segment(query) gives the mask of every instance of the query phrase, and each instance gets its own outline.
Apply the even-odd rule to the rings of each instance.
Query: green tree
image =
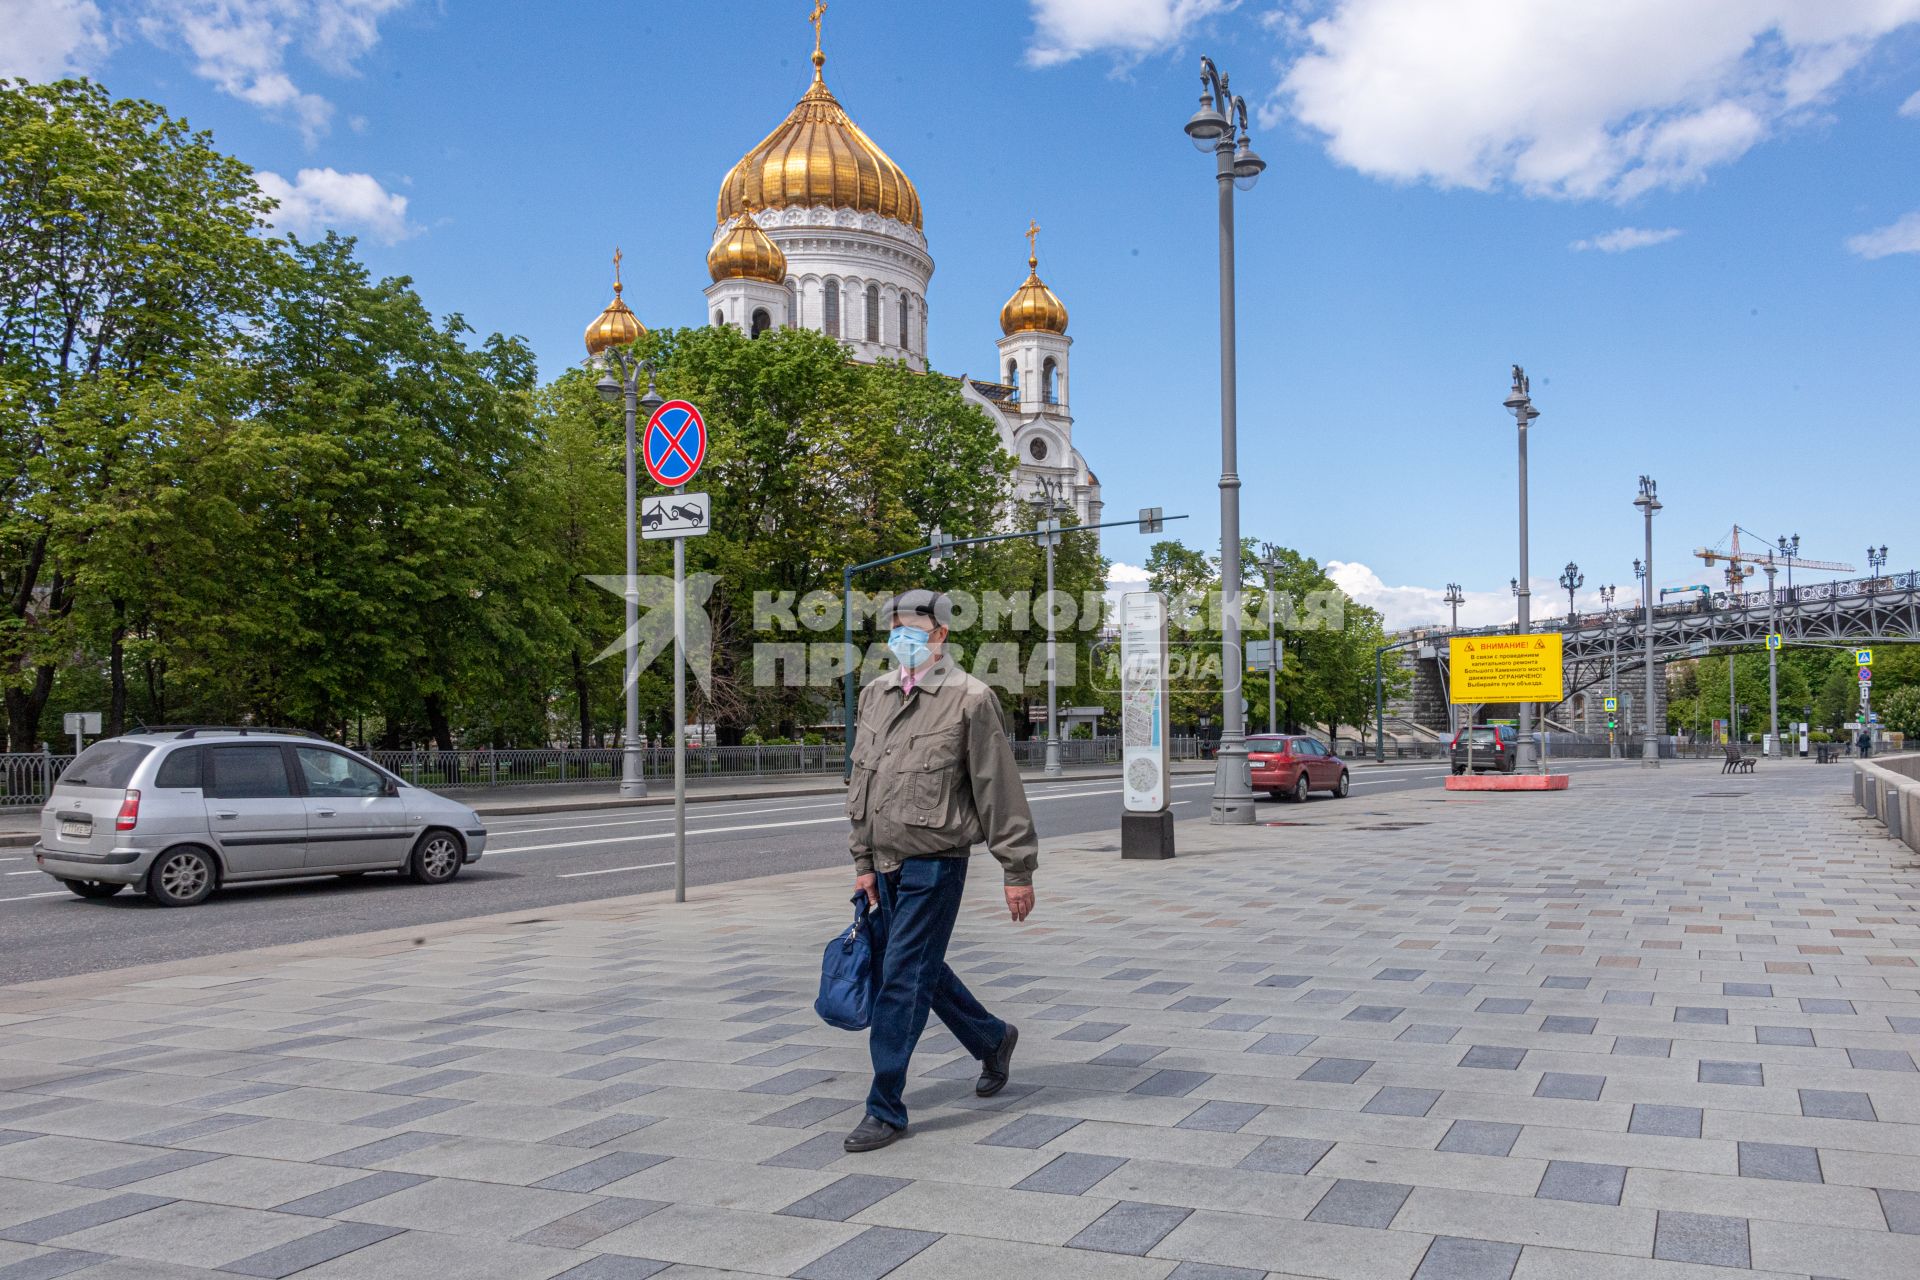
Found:
[[[1874,706],[1885,728],[1906,735],[1909,742],[1920,740],[1920,686],[1908,685],[1895,689]]]

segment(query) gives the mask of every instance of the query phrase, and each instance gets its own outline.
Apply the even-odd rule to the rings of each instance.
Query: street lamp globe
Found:
[[[1227,131],[1229,126],[1227,118],[1215,108],[1211,94],[1203,94],[1200,100],[1200,107],[1184,126],[1185,132],[1193,141],[1196,150],[1203,152],[1212,150],[1219,140]]]
[[[1235,187],[1241,190],[1250,190],[1255,186],[1260,175],[1266,167],[1266,163],[1251,147],[1247,140],[1243,138],[1236,150],[1233,171]]]
[[[623,395],[623,385],[609,370],[603,372],[595,384],[596,391],[605,402],[618,403]]]

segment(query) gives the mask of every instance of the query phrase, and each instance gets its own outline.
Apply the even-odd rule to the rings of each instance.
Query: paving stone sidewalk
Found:
[[[867,1085],[864,1039],[822,1026],[809,1011],[820,949],[846,914],[846,877],[815,872],[725,886],[686,906],[635,898],[0,990],[0,1280],[301,1276],[302,1280],[602,1280],[735,1274],[833,1280],[1007,1277],[1240,1280],[1266,1275],[1368,1280],[1699,1280],[1732,1274],[1908,1280],[1920,1275],[1920,867],[1847,801],[1839,774],[1787,767],[1729,779],[1707,764],[1583,772],[1569,792],[1525,797],[1412,792],[1286,807],[1251,831],[1181,823],[1178,861],[1121,864],[1110,836],[1049,843],[1032,923],[1006,923],[991,862],[980,859],[951,961],[985,999],[1024,1029],[1012,1086],[984,1103],[970,1094],[975,1067],[936,1026],[916,1056],[910,1138],[866,1157],[840,1151]],[[112,928],[113,909],[75,903],[76,926]]]

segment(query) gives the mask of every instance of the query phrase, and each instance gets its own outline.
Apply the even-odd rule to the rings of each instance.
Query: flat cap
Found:
[[[918,616],[928,618],[940,626],[951,627],[951,602],[945,594],[931,589],[917,588],[900,593],[886,601],[877,617],[883,622],[903,616]]]

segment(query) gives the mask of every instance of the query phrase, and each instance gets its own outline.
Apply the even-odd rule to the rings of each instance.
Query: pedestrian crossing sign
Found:
[[[1618,698],[1610,696],[1604,699],[1604,710],[1610,713],[1618,711]]]
[[[1873,663],[1873,651],[1869,649],[1860,649],[1855,651],[1856,665],[1860,667],[1871,667]]]
[[[1783,646],[1783,638],[1781,634],[1777,633],[1770,633],[1766,638],[1766,648],[1769,650],[1780,650]]]

